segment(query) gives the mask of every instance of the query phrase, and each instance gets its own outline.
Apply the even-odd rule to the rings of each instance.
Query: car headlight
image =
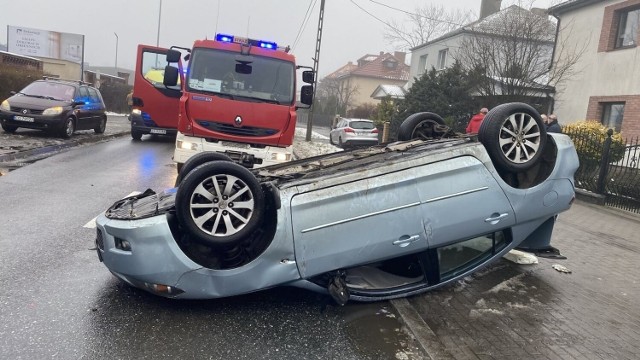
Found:
[[[291,159],[291,154],[285,153],[271,153],[271,160],[283,162],[292,160]]]
[[[178,149],[195,151],[199,151],[199,144],[197,143],[190,142],[186,141],[178,140],[176,142],[176,146]]]
[[[58,115],[62,113],[63,109],[63,108],[59,106],[55,106],[55,107],[48,108],[43,111],[43,115],[48,116],[54,115]]]
[[[5,100],[1,103],[0,108],[1,109],[6,111],[10,111],[10,105],[8,101],[6,100]]]

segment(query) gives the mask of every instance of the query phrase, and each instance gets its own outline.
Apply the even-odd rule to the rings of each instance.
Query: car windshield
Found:
[[[59,100],[70,101],[74,98],[75,88],[72,86],[59,83],[43,81],[36,81],[24,88],[20,93],[27,96],[45,98]]]
[[[351,121],[349,124],[350,127],[354,129],[367,130],[369,130],[374,129],[374,125],[372,122],[366,121]]]
[[[242,55],[232,52],[210,49],[195,49],[191,57],[189,73],[187,79],[187,87],[190,91],[215,93],[239,100],[250,99],[254,101],[262,101],[283,104],[292,104],[294,97],[294,83],[295,69],[293,63],[281,60],[252,55]]]

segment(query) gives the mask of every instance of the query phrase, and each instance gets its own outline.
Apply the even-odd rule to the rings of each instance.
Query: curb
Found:
[[[392,305],[400,315],[400,317],[407,327],[424,352],[431,359],[454,359],[454,357],[448,352],[446,348],[439,340],[437,336],[425,321],[421,317],[413,306],[409,302],[406,298],[390,300]]]
[[[73,141],[69,143],[48,146],[4,155],[0,155],[0,163],[10,163],[17,160],[28,159],[35,159],[35,160],[44,158],[51,153],[70,148],[76,147],[81,145],[109,140],[127,135],[130,132],[119,132],[116,133],[105,135],[98,137],[89,137]]]

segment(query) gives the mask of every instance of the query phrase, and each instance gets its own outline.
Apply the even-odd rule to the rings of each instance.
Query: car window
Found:
[[[101,102],[100,101],[100,98],[96,90],[92,88],[87,88],[91,99],[92,99],[92,102],[97,103]]]
[[[160,88],[166,88],[163,83],[165,66],[169,65],[177,67],[177,63],[168,64],[166,60],[166,54],[158,53],[147,50],[143,52],[141,71],[145,80],[155,87]],[[167,87],[173,89],[180,89],[179,85]]]
[[[41,81],[37,81],[32,83],[20,91],[23,94],[30,96],[42,96],[59,100],[64,100],[69,101],[73,99],[74,91],[74,87],[70,85],[55,82]]]
[[[355,129],[370,130],[374,128],[374,124],[372,122],[366,121],[353,121],[348,125],[352,128]]]
[[[78,98],[77,100],[86,102],[87,103],[91,103],[92,101],[88,91],[87,87],[83,86],[79,88],[78,93]]]

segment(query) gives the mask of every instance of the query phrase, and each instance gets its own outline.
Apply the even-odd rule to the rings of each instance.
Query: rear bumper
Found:
[[[175,136],[177,133],[177,129],[158,126],[154,121],[150,119],[146,119],[141,115],[133,113],[130,115],[131,125],[131,131],[146,134],[166,135]]]

